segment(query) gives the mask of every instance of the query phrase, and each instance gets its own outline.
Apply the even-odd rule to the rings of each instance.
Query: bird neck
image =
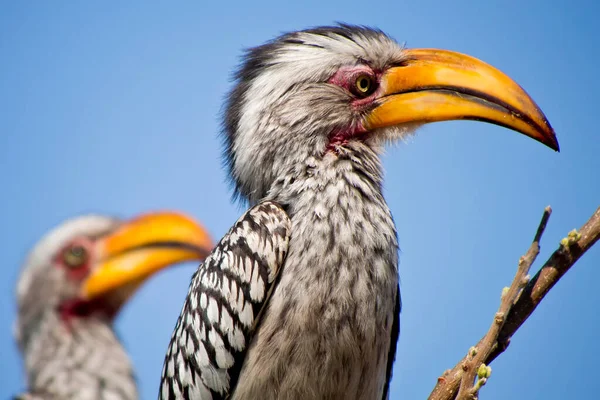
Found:
[[[308,156],[304,161],[300,169],[295,164],[287,172],[282,174],[274,182],[265,199],[280,203],[286,207],[288,212],[292,214],[308,200],[315,206],[315,201],[319,199],[336,202],[328,205],[328,207],[336,206],[341,209],[361,205],[348,203],[349,198],[345,195],[359,194],[358,198],[365,198],[373,201],[381,208],[389,210],[382,194],[382,183],[383,177],[379,154],[369,146],[360,141],[352,141],[327,152],[321,157]]]
[[[389,282],[393,283],[397,274],[397,253],[398,247],[396,230],[391,213],[382,193],[382,185],[383,175],[378,152],[361,141],[351,141],[327,153],[321,158],[307,158],[304,167],[277,180],[270,191],[267,199],[280,203],[286,210],[292,221],[292,241],[303,239],[307,243],[316,240],[326,244],[326,248],[314,247],[316,260],[323,254],[337,250],[341,258],[354,258],[349,255],[350,249],[359,249],[364,254],[385,252],[390,262],[382,274],[390,278]],[[308,251],[303,257],[313,253]]]
[[[28,336],[20,344],[23,352],[29,392],[47,398],[95,400],[104,398],[133,400],[138,398],[135,380],[131,364],[112,327],[112,320],[103,315],[89,315],[85,317],[71,316],[67,318],[54,310],[45,312],[27,326]]]

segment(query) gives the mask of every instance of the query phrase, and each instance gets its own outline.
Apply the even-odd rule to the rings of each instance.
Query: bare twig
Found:
[[[466,358],[461,367],[463,371],[457,399],[462,400],[466,400],[475,399],[481,386],[485,383],[491,371],[488,368],[486,376],[479,376],[478,382],[474,386],[474,382],[477,375],[486,375],[486,374],[478,374],[479,369],[484,363],[495,348],[500,332],[506,321],[506,317],[513,306],[518,296],[523,288],[528,282],[530,278],[528,274],[530,267],[539,253],[539,243],[547,222],[551,213],[550,207],[546,207],[534,239],[527,253],[519,259],[517,272],[510,287],[503,289],[502,293],[500,306],[494,317],[491,327],[477,346],[472,348]]]
[[[452,370],[446,371],[438,381],[428,400],[475,399],[478,391],[488,378],[491,371],[487,366],[508,347],[511,337],[531,314],[548,292],[585,252],[591,248],[600,238],[600,206],[579,231],[573,231],[562,241],[560,246],[551,256],[531,280],[525,279],[530,266],[539,252],[539,242],[550,213],[549,207],[546,209],[533,243],[525,256],[521,257],[517,273],[510,288],[503,290],[501,305],[488,332]],[[474,386],[475,376],[480,378]]]

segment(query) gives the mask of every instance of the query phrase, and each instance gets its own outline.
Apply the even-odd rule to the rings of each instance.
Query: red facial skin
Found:
[[[89,275],[91,265],[93,261],[93,241],[88,238],[83,237],[81,238],[76,238],[70,242],[59,251],[54,260],[54,263],[57,267],[62,268],[66,271],[67,277],[72,280],[79,282]],[[87,254],[87,260],[82,264],[75,267],[68,265],[65,260],[65,255],[68,250],[77,246],[83,247]]]
[[[351,103],[352,109],[358,113],[362,113],[371,109],[380,95],[382,91],[380,83],[383,71],[373,69],[367,65],[363,64],[355,66],[340,68],[328,81],[328,83],[341,87],[350,93],[353,97]],[[335,130],[330,137],[330,141],[327,147],[328,151],[335,151],[336,147],[347,143],[349,139],[365,134],[367,131],[360,121],[353,123],[355,124]],[[363,75],[370,76],[375,89],[369,94],[365,96],[356,89],[356,79]]]
[[[54,260],[54,265],[65,270],[67,279],[74,281],[79,285],[89,274],[94,261],[94,241],[84,237],[78,238],[68,243],[56,256]],[[101,299],[89,301],[76,297],[64,301],[59,305],[58,310],[62,320],[70,327],[73,318],[87,317],[97,312],[101,312],[110,317],[114,316],[116,310],[112,311],[110,307],[107,307]],[[87,258],[81,265],[75,266],[68,265],[65,260],[65,255],[67,251],[76,246],[80,246],[84,248],[87,254]]]

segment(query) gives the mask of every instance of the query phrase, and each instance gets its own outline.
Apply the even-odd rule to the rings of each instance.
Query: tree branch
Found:
[[[551,212],[548,206],[544,213],[533,242],[526,254],[520,258],[517,272],[510,287],[503,290],[500,307],[488,332],[453,369],[445,371],[429,396],[428,400],[459,400],[476,399],[479,390],[486,382],[492,370],[486,366],[507,349],[513,335],[532,313],[548,292],[585,252],[591,248],[600,238],[600,206],[580,230],[570,232],[568,236],[562,240],[559,247],[530,281],[527,274],[531,265],[539,253],[539,243]],[[479,380],[474,385],[475,377]]]

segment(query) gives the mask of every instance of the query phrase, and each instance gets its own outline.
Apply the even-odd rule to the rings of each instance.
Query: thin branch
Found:
[[[510,287],[503,290],[501,303],[490,328],[477,347],[470,349],[466,359],[460,367],[463,371],[457,399],[463,400],[468,400],[476,398],[479,389],[486,382],[487,378],[485,371],[478,375],[479,368],[490,355],[495,348],[500,332],[506,321],[506,317],[510,311],[524,286],[528,283],[529,279],[528,271],[539,253],[539,242],[551,213],[550,207],[547,207],[544,212],[535,237],[527,253],[519,260],[517,272]],[[480,374],[478,384],[474,385],[475,379]]]
[[[549,217],[550,212],[547,207],[532,245],[526,254],[519,261],[519,268],[511,287],[504,290],[500,308],[489,331],[452,370],[448,370],[441,376],[429,397],[429,400],[459,400],[476,398],[478,389],[485,383],[490,371],[484,367],[490,363],[507,348],[513,335],[531,314],[549,291],[586,251],[590,249],[600,238],[600,206],[592,216],[579,231],[572,231],[567,238],[563,239],[560,246],[550,257],[534,277],[529,281],[517,279],[526,276],[529,267],[539,252],[539,241]],[[516,301],[514,297],[515,285],[523,284],[522,290],[517,290]],[[474,379],[478,374],[480,378],[478,382],[473,386]],[[502,313],[508,305],[508,312]]]

